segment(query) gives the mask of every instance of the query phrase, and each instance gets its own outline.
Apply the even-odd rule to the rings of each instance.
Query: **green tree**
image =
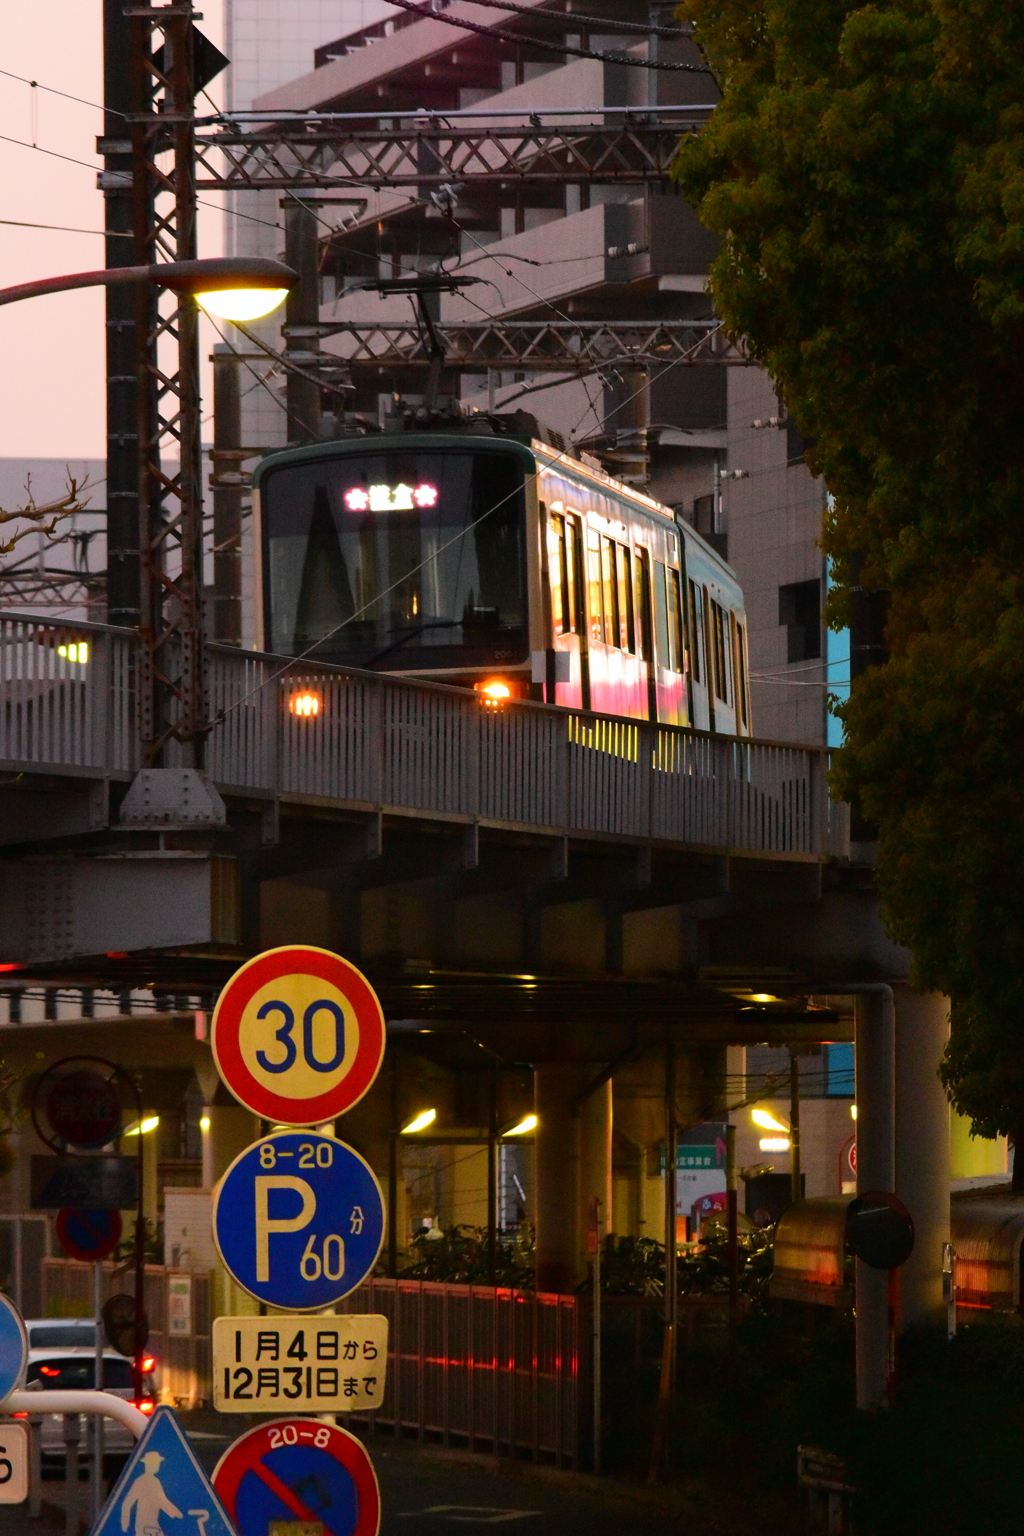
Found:
[[[864,585],[889,592],[888,662],[859,678],[842,710],[847,739],[833,777],[838,794],[855,798],[879,829],[877,876],[886,925],[914,953],[916,982],[951,995],[954,1026],[942,1073],[952,1099],[983,1135],[1008,1132],[1024,1143],[1024,789],[1024,135],[1024,4],[1017,0],[908,0],[859,6],[832,0],[685,0],[679,15],[692,22],[723,92],[707,129],[682,144],[676,168],[679,185],[723,243],[711,275],[717,310],[773,377],[834,499],[822,536],[836,579],[829,620],[845,622],[855,560]],[[1024,1156],[1014,1171],[1024,1188]]]

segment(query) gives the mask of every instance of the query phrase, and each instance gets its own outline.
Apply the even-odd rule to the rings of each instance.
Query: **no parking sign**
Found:
[[[302,1418],[274,1420],[239,1438],[222,1457],[214,1472],[214,1486],[240,1536],[266,1536],[272,1520],[320,1523],[326,1536],[377,1536],[380,1523],[380,1499],[377,1478],[370,1458],[359,1439],[336,1426]]]

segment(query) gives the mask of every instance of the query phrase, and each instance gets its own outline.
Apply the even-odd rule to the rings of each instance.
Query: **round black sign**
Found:
[[[149,1335],[149,1326],[145,1311],[141,1317],[141,1337],[137,1339],[135,1323],[136,1311],[134,1297],[126,1294],[116,1294],[103,1305],[101,1314],[105,1333],[110,1347],[122,1355],[134,1358],[137,1352],[145,1348]]]
[[[846,1248],[868,1266],[880,1270],[895,1269],[907,1261],[914,1247],[914,1225],[909,1211],[895,1195],[885,1192],[869,1191],[853,1200],[847,1210]]]
[[[46,1095],[45,1113],[54,1132],[73,1147],[92,1148],[105,1146],[113,1139],[121,1124],[121,1104],[116,1085],[98,1071],[78,1069],[62,1073],[53,1080]]]

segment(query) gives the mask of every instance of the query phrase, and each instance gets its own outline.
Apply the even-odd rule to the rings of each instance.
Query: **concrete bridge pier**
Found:
[[[536,1272],[538,1290],[568,1293],[585,1277],[587,1260],[587,1215],[591,1196],[602,1200],[601,1215],[605,1231],[611,1214],[612,1182],[612,1088],[610,1080],[581,1102],[580,1096],[595,1073],[593,1065],[555,1062],[535,1066],[535,1111],[538,1117],[535,1141]]]
[[[900,988],[895,993],[895,1192],[911,1212],[915,1227],[915,1249],[899,1273],[899,1319],[901,1328],[935,1320],[945,1314],[942,1292],[942,1249],[950,1237],[950,1150],[949,1105],[937,1073],[949,1030],[949,999],[937,993],[919,994]]]
[[[856,1043],[858,1192],[877,1190],[894,1191],[909,1209],[915,1225],[915,1246],[910,1258],[898,1272],[894,1293],[899,1330],[942,1316],[942,1250],[950,1231],[950,1148],[948,1103],[937,1073],[948,1032],[948,1000],[939,994],[918,994],[905,987],[877,985],[856,994]],[[888,1274],[856,1262],[857,1371],[857,1407],[874,1409],[885,1404],[890,1364],[890,1295]]]
[[[857,1192],[892,1191],[895,1185],[895,1008],[892,988],[881,984],[855,996],[855,1057],[857,1105]],[[889,1373],[889,1310],[887,1274],[855,1260],[856,1356],[857,1407],[861,1409],[879,1408],[885,1403]]]

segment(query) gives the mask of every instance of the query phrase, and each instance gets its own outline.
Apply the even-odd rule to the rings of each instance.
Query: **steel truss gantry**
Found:
[[[566,369],[582,374],[613,366],[652,367],[675,363],[686,365],[747,365],[751,360],[742,344],[729,339],[720,320],[598,321],[504,321],[459,323],[436,321],[433,328],[444,349],[444,365],[469,371],[493,369],[547,372]],[[366,323],[334,321],[283,327],[288,340],[333,338],[341,342],[345,350],[320,353],[323,363],[428,365],[430,361],[420,326],[413,319],[406,323]]]
[[[386,129],[325,119],[318,114],[257,126],[230,124],[196,132],[197,186],[200,191],[261,189],[438,187],[451,183],[529,182],[549,185],[569,182],[666,183],[683,135],[697,130],[706,113],[666,121],[647,112],[609,123],[586,125],[541,120],[543,114],[533,114],[529,123],[452,126],[456,115],[418,114],[406,125]]]

